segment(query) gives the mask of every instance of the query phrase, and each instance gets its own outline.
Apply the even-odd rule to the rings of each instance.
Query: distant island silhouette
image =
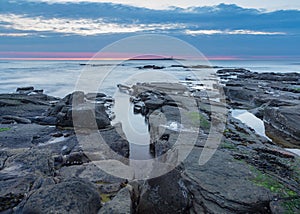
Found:
[[[181,58],[174,58],[173,56],[169,57],[160,56],[154,55],[142,55],[144,56],[139,56],[128,59],[131,60],[185,60]]]

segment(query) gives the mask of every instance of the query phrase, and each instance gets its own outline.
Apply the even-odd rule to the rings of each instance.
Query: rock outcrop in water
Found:
[[[299,142],[299,121],[298,117],[299,97],[299,74],[258,74],[242,69],[227,70],[217,72],[225,84],[224,89],[227,100],[226,108],[240,108],[247,109],[266,121],[266,125],[270,126],[273,142],[259,135],[240,121],[228,114],[223,131],[220,145],[205,146],[211,130],[211,123],[222,106],[218,101],[209,100],[206,91],[180,84],[161,83],[151,84],[145,83],[121,89],[130,91],[135,112],[144,115],[149,124],[152,154],[163,162],[169,150],[176,150],[178,138],[188,141],[191,136],[196,136],[194,145],[187,158],[172,170],[161,176],[142,181],[134,180],[134,176],[127,172],[130,180],[116,177],[107,173],[97,166],[102,161],[117,160],[128,166],[129,143],[123,133],[121,124],[110,125],[112,99],[103,94],[85,94],[76,91],[62,99],[52,97],[28,87],[18,90],[18,94],[0,94],[0,212],[7,213],[187,213],[298,213],[300,208],[300,160],[298,156],[285,150],[274,143],[277,138],[295,148]],[[213,156],[203,165],[199,165],[199,158],[205,149],[215,150]],[[73,112],[80,112],[87,120],[82,123],[74,122]],[[102,141],[95,141],[100,133]],[[93,125],[89,118],[94,115]],[[217,119],[213,125],[218,125]]]

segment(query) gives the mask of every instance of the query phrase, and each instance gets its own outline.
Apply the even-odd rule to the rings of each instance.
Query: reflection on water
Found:
[[[287,148],[284,150],[286,150],[295,154],[299,156],[300,156],[300,149],[293,149]]]
[[[234,118],[238,119],[245,124],[250,127],[254,129],[256,133],[262,136],[267,138],[269,141],[273,141],[265,134],[265,129],[264,122],[251,113],[246,110],[234,109],[236,110],[232,110],[231,113]],[[299,156],[300,156],[300,149],[290,148],[286,148],[284,149]]]
[[[265,129],[264,122],[251,113],[246,110],[235,109],[231,111],[232,116],[237,119],[238,119],[249,127],[254,129],[256,133],[262,136],[267,138],[268,140],[272,141],[265,133]]]
[[[117,117],[113,121],[114,124],[118,122],[122,122],[122,128],[126,136],[126,137],[130,144],[130,159],[139,160],[145,160],[150,159],[153,157],[150,152],[149,148],[150,140],[150,135],[148,131],[148,126],[146,122],[144,117],[140,114],[133,114],[133,106],[129,101],[130,96],[124,93],[116,92],[115,97],[114,95],[115,101],[114,111]]]

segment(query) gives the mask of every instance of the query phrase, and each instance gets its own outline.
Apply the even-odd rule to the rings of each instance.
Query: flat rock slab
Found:
[[[267,123],[271,126],[278,130],[279,131],[278,135],[281,132],[295,139],[293,142],[298,146],[300,146],[300,124],[299,126],[300,120],[300,105],[295,105],[297,106],[281,106],[277,108],[265,108],[264,121]]]
[[[111,175],[107,173],[100,168],[96,166],[93,162],[89,162],[91,163],[86,163],[82,165],[63,167],[58,171],[59,176],[60,176],[66,179],[72,177],[76,177],[84,179],[91,182],[98,183],[118,183],[120,184],[126,181],[125,179],[119,178]]]
[[[4,128],[5,131],[1,131],[0,134],[0,148],[29,148],[33,146],[33,139],[46,133],[54,132],[55,131],[55,127],[36,125],[38,124],[17,124],[15,125],[0,125],[0,127]]]
[[[11,115],[23,117],[33,117],[42,115],[49,108],[50,104],[51,100],[52,101],[58,100],[56,98],[42,94],[31,95],[21,94],[0,94],[0,115]]]
[[[183,180],[187,187],[194,197],[194,204],[193,208],[195,213],[200,213],[205,210],[210,213],[229,213],[236,212],[241,213],[259,211],[258,208],[264,210],[264,206],[268,206],[268,203],[265,204],[262,202],[270,200],[271,194],[268,190],[255,185],[251,180],[252,176],[253,176],[251,171],[247,164],[233,160],[231,156],[226,152],[217,150],[214,155],[205,165],[201,166],[198,163],[198,158],[202,151],[203,150],[198,148],[193,150],[193,151],[184,163],[185,169],[183,173]]]

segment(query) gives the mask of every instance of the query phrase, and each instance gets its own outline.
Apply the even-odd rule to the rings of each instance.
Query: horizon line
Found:
[[[137,58],[129,57],[76,57],[0,57],[0,60],[17,61],[114,61],[112,60],[120,61],[124,61],[132,59],[136,59]],[[201,60],[206,59],[209,61],[218,61],[225,60],[223,61],[242,60],[288,60],[286,59],[295,60],[300,60],[300,56],[206,56],[208,57],[200,58],[191,58],[193,57],[186,58],[182,57],[180,58],[174,57],[174,60]],[[155,60],[155,58],[142,58],[138,60]],[[164,59],[162,58],[156,58],[159,59]]]
[[[53,60],[65,60],[76,61],[111,60],[120,60],[139,59],[143,59],[147,60],[152,59],[164,59],[184,60],[247,60],[273,60],[300,59],[300,56],[294,55],[246,55],[242,54],[238,55],[201,55],[196,56],[192,55],[176,55],[157,54],[117,52],[73,52],[55,51],[51,52],[43,51],[34,51],[30,52],[26,51],[0,51],[0,60],[28,60],[37,61],[46,60],[44,61]]]

